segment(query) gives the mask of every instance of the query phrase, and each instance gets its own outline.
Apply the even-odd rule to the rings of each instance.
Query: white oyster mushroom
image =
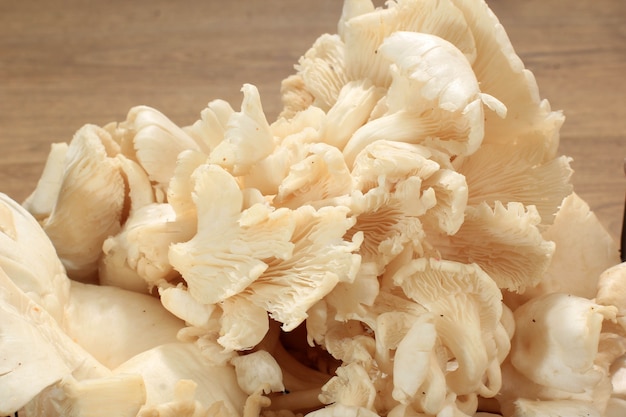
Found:
[[[294,246],[292,255],[286,259],[274,258],[268,264],[267,270],[244,291],[237,295],[266,310],[272,318],[282,323],[282,329],[287,332],[293,330],[307,318],[307,312],[314,304],[328,295],[339,282],[353,282],[360,266],[361,257],[356,252],[362,242],[362,233],[356,233],[351,240],[345,240],[346,231],[354,224],[353,218],[349,217],[347,208],[338,206],[321,207],[318,211],[309,206],[303,206],[292,212],[295,219],[295,228],[290,238]]]
[[[124,202],[125,188],[118,160],[108,155],[104,143],[111,140],[109,133],[97,126],[87,125],[78,131],[70,143],[66,154],[64,174],[54,208],[51,213],[42,223],[43,228],[53,243],[69,275],[73,278],[86,281],[93,280],[101,253],[102,244],[107,237],[117,233],[121,226],[121,219]]]
[[[626,408],[625,274],[614,243],[581,199],[572,192],[570,159],[556,155],[563,116],[541,98],[532,73],[525,69],[496,17],[482,0],[391,0],[379,8],[370,0],[345,0],[336,33],[320,36],[281,85],[283,107],[277,120],[268,123],[256,86],[244,84],[240,112],[221,99],[209,102],[192,125],[181,127],[153,107],[134,106],[124,122],[82,127],[70,143],[53,145],[39,183],[22,208],[3,195],[0,202],[0,414],[155,417],[314,417],[551,416],[580,413],[591,416],[620,417]],[[75,280],[99,280],[99,286],[69,280],[65,270]]]
[[[196,224],[183,221],[179,221],[171,205],[164,203],[153,203],[144,206],[132,212],[119,233],[106,239],[102,247],[102,255],[99,267],[99,277],[101,285],[112,285],[134,291],[147,293],[162,281],[168,281],[176,278],[178,274],[169,262],[169,248],[172,244],[188,240],[194,233],[192,227]]]
[[[215,149],[224,138],[227,127],[228,121],[233,113],[235,112],[227,101],[217,99],[208,103],[207,107],[201,111],[201,115],[200,119],[190,126],[184,128],[185,132],[195,139],[199,145],[202,152],[208,155],[214,149]]]
[[[180,152],[190,149],[200,150],[198,143],[181,128],[156,109],[146,106],[136,106],[129,111],[126,120],[120,124],[121,128],[127,130],[132,139],[136,159],[145,170],[151,181],[155,182],[157,187],[163,193],[175,171],[176,159]]]
[[[259,350],[252,353],[238,356],[229,361],[234,365],[238,383],[243,391],[250,395],[259,390],[263,390],[266,394],[272,392],[281,392],[285,391],[283,380],[282,372],[279,365],[271,354],[263,350]]]
[[[74,373],[93,378],[109,375],[110,371],[92,357],[88,352],[69,337],[51,315],[39,305],[27,297],[23,291],[14,284],[4,271],[0,269],[0,308],[3,319],[0,323],[0,387],[0,414],[9,415],[22,408],[48,386],[58,382]]]
[[[439,240],[436,235],[431,235],[433,244],[444,258],[462,262],[470,262],[478,264],[497,284],[501,288],[520,293],[538,284],[548,268],[556,245],[542,236],[539,226],[541,219],[534,206],[525,206],[518,202],[509,202],[506,206],[497,201],[493,208],[484,202],[477,206],[467,206],[464,221],[457,233]]]
[[[618,309],[611,306],[601,306],[590,300],[563,293],[551,293],[531,299],[515,311],[516,331],[512,341],[511,362],[518,371],[535,383],[573,393],[577,393],[592,389],[602,379],[603,373],[593,364],[597,354],[601,328],[604,320],[614,320]]]
[[[54,208],[62,184],[65,168],[65,159],[68,148],[68,144],[63,142],[52,144],[42,173],[35,188],[22,204],[34,217],[41,221],[48,217]]]
[[[18,287],[31,299],[45,310],[61,325],[64,321],[64,306],[69,297],[69,283],[63,265],[57,256],[55,248],[34,217],[21,206],[5,194],[0,194],[0,266],[14,284]]]
[[[172,342],[159,345],[134,356],[114,369],[114,375],[137,374],[142,376],[146,387],[146,400],[141,411],[147,416],[151,415],[148,410],[159,409],[159,405],[170,403],[174,406],[177,402],[177,385],[185,381],[192,381],[196,385],[193,394],[193,398],[206,408],[220,402],[232,416],[241,416],[247,396],[239,389],[234,368],[230,366],[217,366],[203,356],[201,351],[196,345],[189,343]]]
[[[293,165],[303,160],[308,155],[310,146],[319,142],[319,131],[325,115],[323,111],[317,107],[311,106],[288,119],[280,118],[271,125],[272,132],[279,142],[272,153],[252,167],[250,171],[243,179],[245,186],[257,189],[266,196],[271,196],[278,193],[278,188],[288,175]]]
[[[386,92],[383,88],[374,86],[367,78],[366,80],[351,81],[343,86],[335,103],[328,111],[325,119],[321,127],[320,136],[324,142],[342,150],[347,142],[357,129],[367,122],[376,105]]]
[[[238,294],[231,297],[220,303],[220,307],[222,314],[219,321],[219,337],[216,341],[227,351],[243,351],[248,350],[259,344],[266,335],[270,328],[270,323],[266,308],[252,303],[246,298]]]
[[[394,274],[393,281],[402,288],[407,296],[426,308],[433,315],[435,327],[439,338],[450,354],[456,369],[446,374],[447,387],[459,395],[477,392],[486,397],[495,395],[499,389],[499,366],[493,367],[492,363],[499,365],[498,359],[497,346],[491,344],[502,315],[502,296],[494,281],[476,265],[422,258],[409,262]]]
[[[213,327],[212,318],[213,314],[218,307],[213,304],[203,304],[194,299],[182,284],[175,287],[159,287],[159,292],[160,300],[164,307],[178,318],[185,321],[186,324],[197,328],[210,329]]]
[[[394,33],[400,31],[410,31],[434,35],[451,43],[462,52],[468,62],[473,62],[476,56],[475,41],[463,14],[450,0],[435,2],[419,0],[403,0],[387,3],[387,7],[374,9],[370,0],[346,2],[339,26],[342,39],[345,43],[345,52],[346,70],[350,79],[370,78],[375,85],[387,87],[391,80],[386,60],[379,53],[379,48],[383,41]]]
[[[431,353],[434,349],[437,337],[437,331],[433,322],[433,317],[429,314],[425,314],[414,321],[407,333],[398,344],[394,358],[393,381],[394,385],[393,394],[393,398],[402,403],[409,403],[427,378],[431,359]]]
[[[48,387],[23,408],[17,414],[34,415],[44,415],[48,417],[82,417],[86,416],[103,417],[114,415],[122,417],[136,417],[145,401],[146,397],[146,389],[143,378],[137,374],[128,374],[118,375],[112,374],[103,377],[86,379],[77,379],[70,376],[65,378],[58,383]]]
[[[344,321],[359,317],[363,317],[366,313],[365,308],[370,307],[374,304],[380,289],[380,284],[378,278],[379,267],[374,263],[366,261],[362,259],[360,268],[355,278],[352,282],[339,282],[335,287],[325,298],[327,302],[335,311],[335,320]]]
[[[551,110],[549,102],[541,98],[535,78],[531,71],[525,68],[524,64],[517,54],[504,28],[487,3],[470,0],[451,0],[457,9],[461,11],[467,26],[475,42],[476,58],[472,64],[472,68],[481,87],[482,92],[498,98],[507,108],[507,117],[503,118],[495,113],[485,112],[485,135],[484,142],[511,144],[519,142],[539,153],[544,161],[551,159],[556,155],[559,141],[559,130],[564,120],[563,114]]]
[[[378,140],[367,146],[357,155],[351,173],[355,181],[355,188],[365,193],[373,188],[382,184],[393,184],[399,181],[415,176],[425,179],[437,172],[444,165],[438,162],[437,152],[424,146],[386,140]]]
[[[429,225],[429,230],[436,230],[441,233],[449,235],[453,235],[457,233],[465,220],[465,211],[467,207],[468,193],[468,185],[464,176],[453,170],[445,169],[441,169],[432,176],[426,179],[422,186],[427,191],[432,191],[436,204],[428,210],[421,220],[425,224]]]
[[[465,110],[470,103],[481,97],[479,84],[468,60],[453,44],[440,37],[423,33],[399,31],[387,37],[379,47],[380,53],[390,61],[392,79],[388,92],[388,104],[390,113],[402,110],[419,113],[428,109],[431,104],[446,111],[453,113]]]
[[[556,244],[552,262],[541,282],[538,286],[529,291],[528,297],[536,296],[543,293],[556,292],[565,292],[581,297],[592,299],[597,296],[599,278],[605,270],[619,263],[619,252],[616,243],[602,226],[599,220],[589,207],[576,193],[572,193],[563,200],[552,224],[543,233],[544,239],[552,241]],[[589,245],[584,242],[594,241],[594,245]]]
[[[183,322],[172,315],[162,306],[157,298],[111,286],[101,286],[72,282],[69,301],[65,307],[65,331],[77,343],[88,351],[102,364],[112,369],[135,355],[159,345],[177,341],[177,333],[184,326]]]
[[[423,214],[434,205],[434,199],[432,193],[425,192],[422,196],[422,183],[418,177],[411,178],[398,183],[395,190],[388,190],[383,186],[372,189],[365,194],[354,193],[346,204],[350,207],[352,213],[356,215],[356,223],[350,230],[350,235],[362,232],[364,240],[359,249],[363,262],[371,262],[375,264],[379,275],[383,271],[386,265],[408,247],[422,253],[421,243],[425,235],[419,216]]]
[[[156,196],[148,175],[139,163],[122,154],[117,154],[116,157],[119,163],[121,174],[125,181],[126,189],[126,200],[122,220],[126,221],[128,216],[132,215],[133,212],[145,206],[156,202]]]
[[[258,90],[254,85],[246,84],[241,88],[244,96],[241,106],[241,111],[231,114],[227,123],[223,141],[218,144],[212,151],[208,161],[221,166],[236,176],[248,173],[253,165],[267,156],[274,150],[275,144],[269,125],[264,114]]]
[[[598,289],[595,299],[597,303],[606,306],[614,306],[618,309],[617,322],[626,330],[626,261],[612,266],[601,273],[598,279]]]
[[[320,399],[323,403],[328,404],[336,403],[351,407],[359,407],[373,411],[374,403],[376,396],[376,388],[369,378],[367,371],[364,367],[354,362],[352,362],[337,369],[336,376],[330,379],[324,386],[320,395]]]
[[[543,156],[532,153],[520,144],[509,144],[485,143],[476,152],[466,158],[459,158],[453,162],[457,171],[465,176],[469,189],[468,204],[474,207],[485,201],[491,205],[498,201],[503,203],[513,201],[522,203],[526,205],[535,205],[540,216],[542,224],[551,224],[564,198],[572,193],[573,187],[570,181],[573,172],[570,166],[571,159],[563,156],[546,161],[542,160]]]
[[[350,166],[358,153],[368,144],[380,139],[396,140],[412,143],[422,143],[435,148],[444,150],[452,155],[472,154],[480,146],[484,134],[483,101],[503,117],[506,112],[504,106],[495,99],[482,94],[472,68],[463,54],[452,44],[439,37],[422,33],[406,32],[396,32],[384,41],[378,50],[389,60],[393,77],[387,95],[388,114],[374,120],[357,130],[344,147],[344,154]]]
[[[278,207],[287,207],[293,209],[309,204],[315,207],[319,207],[329,204],[328,200],[349,194],[353,188],[353,180],[342,154],[336,147],[322,143],[309,145],[307,155],[300,161],[292,164],[287,175],[278,187],[278,192],[272,202]]]
[[[192,296],[202,303],[210,304],[222,301],[231,296],[240,292],[256,279],[268,268],[268,264],[262,260],[272,258],[287,259],[292,255],[293,245],[289,240],[295,225],[287,209],[275,210],[263,204],[257,204],[242,212],[244,198],[236,180],[228,172],[216,165],[202,165],[195,170],[192,179],[195,184],[193,198],[197,206],[198,218],[198,229],[196,235],[189,241],[171,245],[169,249],[169,259],[172,265],[184,278]]]
[[[283,83],[283,100],[289,106],[295,97],[302,97],[296,101],[299,105],[291,108],[287,107],[290,113],[299,110],[303,110],[302,104],[317,106],[326,112],[336,103],[342,88],[348,81],[345,71],[344,55],[345,51],[344,43],[338,35],[324,34],[317,39],[312,46],[300,59],[296,67],[298,74],[288,78]],[[294,85],[298,87],[298,90],[294,89]],[[295,80],[300,80],[296,85]]]
[[[167,201],[172,207],[176,214],[176,218],[180,220],[193,221],[195,230],[196,227],[197,217],[196,207],[192,197],[194,189],[194,183],[191,179],[194,170],[207,162],[207,156],[201,152],[190,150],[179,153],[174,174],[170,182],[167,192]]]

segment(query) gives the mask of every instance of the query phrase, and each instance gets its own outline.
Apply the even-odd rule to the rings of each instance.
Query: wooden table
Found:
[[[69,141],[76,130],[85,123],[103,124],[124,119],[129,108],[142,103],[159,109],[181,126],[193,122],[207,102],[216,98],[226,99],[237,109],[241,99],[240,87],[245,81],[258,86],[270,121],[279,112],[279,82],[293,71],[293,65],[322,32],[335,32],[342,4],[341,0],[272,0],[220,1],[112,0],[101,2],[80,0],[0,1],[0,190],[20,201],[30,193],[39,177],[51,142]],[[575,190],[586,200],[616,240],[620,231],[626,181],[622,167],[626,152],[626,1],[622,0],[490,0],[490,6],[500,18],[520,56],[536,76],[542,96],[549,99],[554,109],[562,109],[568,117],[561,134],[561,153],[573,157]]]

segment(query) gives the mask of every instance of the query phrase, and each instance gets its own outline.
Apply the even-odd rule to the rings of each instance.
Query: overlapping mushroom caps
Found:
[[[237,376],[236,399],[202,409],[193,398],[208,387],[203,374],[195,384],[177,381],[176,392],[159,400],[159,385],[148,386],[148,411],[164,416],[175,411],[180,415],[246,415],[300,412],[313,416],[473,416],[478,410],[502,412],[506,416],[541,415],[551,409],[577,407],[600,415],[624,408],[626,394],[611,395],[610,380],[625,390],[617,359],[625,352],[623,306],[610,292],[622,293],[622,278],[600,273],[618,262],[617,250],[588,208],[572,191],[570,159],[557,153],[562,116],[541,99],[534,78],[516,55],[500,23],[484,2],[476,0],[395,0],[378,9],[368,0],[345,0],[337,34],[320,35],[282,85],[283,110],[275,122],[267,122],[257,88],[246,83],[239,112],[220,99],[210,102],[193,125],[180,127],[156,110],[142,105],[132,109],[123,123],[83,127],[69,145],[54,145],[38,187],[24,204],[49,234],[70,277],[85,280],[97,273],[100,283],[158,296],[165,309],[185,323],[177,343],[148,350],[121,367],[131,373],[154,361],[157,369],[165,369],[160,356],[180,359],[186,375],[196,362],[216,367],[216,375]],[[559,318],[571,313],[577,321],[553,334]],[[560,357],[565,346],[577,348]],[[552,371],[569,378],[550,377]]]

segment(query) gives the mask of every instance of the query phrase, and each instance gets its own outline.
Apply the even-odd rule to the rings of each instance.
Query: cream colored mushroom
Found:
[[[248,174],[242,178],[243,185],[248,188],[255,188],[268,197],[277,194],[280,185],[290,173],[291,167],[305,159],[309,154],[309,147],[319,142],[319,131],[325,117],[325,113],[317,107],[311,106],[304,110],[299,112],[289,119],[280,118],[271,125],[272,132],[278,143],[276,147],[272,153],[252,166]]]
[[[387,62],[379,54],[379,48],[384,39],[398,31],[410,31],[431,34],[449,41],[465,54],[469,62],[473,62],[476,53],[474,43],[474,38],[461,12],[449,1],[434,2],[415,0],[403,0],[389,3],[387,8],[374,9],[370,0],[358,2],[354,1],[346,2],[339,27],[342,38],[345,43],[345,62],[350,79],[370,78],[375,85],[387,87],[391,81]]]
[[[602,378],[602,371],[593,365],[597,354],[602,321],[615,319],[617,311],[615,307],[601,306],[590,300],[563,293],[552,293],[534,298],[515,310],[516,331],[512,341],[511,362],[518,371],[535,383],[573,393],[578,393],[593,389]]]
[[[345,84],[341,89],[336,101],[328,111],[321,128],[320,136],[324,142],[342,150],[356,130],[369,120],[372,112],[379,101],[385,95],[385,90],[379,87],[375,87],[367,78],[366,80],[351,81]]]
[[[174,172],[178,155],[185,150],[200,150],[199,144],[180,127],[156,109],[146,106],[136,106],[129,111],[126,120],[120,124],[120,128],[128,131],[128,135],[132,136],[132,142],[137,160],[147,173],[151,181],[156,183],[155,187],[159,190],[159,201],[163,201],[167,186]]]
[[[612,266],[601,273],[598,279],[598,289],[595,299],[597,303],[606,306],[615,306],[618,310],[617,322],[626,330],[626,261]]]
[[[535,206],[540,216],[542,224],[551,224],[564,198],[571,194],[573,187],[570,181],[573,172],[570,166],[570,158],[563,156],[544,162],[541,155],[530,154],[534,152],[519,144],[507,144],[485,143],[476,152],[465,158],[460,158],[454,162],[457,171],[465,176],[469,189],[468,204],[474,207],[485,201],[491,205],[498,201],[504,204],[513,201]]]
[[[496,98],[506,106],[507,114],[505,118],[490,112],[485,112],[485,135],[484,142],[510,144],[518,142],[538,153],[543,161],[551,160],[556,156],[559,140],[559,130],[564,120],[563,113],[552,111],[548,100],[541,99],[535,78],[531,71],[525,68],[524,64],[515,51],[504,28],[487,3],[468,0],[452,0],[453,4],[461,11],[467,26],[475,41],[476,57],[472,64],[472,68],[481,87],[481,91]]]
[[[202,165],[195,170],[191,178],[195,185],[193,198],[197,208],[198,218],[197,232],[189,241],[173,244],[169,249],[169,259],[171,264],[184,278],[192,296],[202,303],[211,304],[222,301],[240,292],[253,282],[268,268],[268,264],[263,261],[271,258],[288,259],[292,256],[293,245],[290,241],[295,225],[288,209],[274,210],[265,204],[258,204],[243,212],[243,195],[233,176],[217,165]]]
[[[42,173],[36,187],[29,195],[22,204],[36,219],[42,221],[50,215],[54,208],[62,183],[65,170],[65,160],[68,147],[66,142],[52,144]]]
[[[572,193],[563,200],[553,222],[542,234],[545,240],[555,242],[555,250],[550,264],[538,285],[530,288],[520,296],[511,297],[514,303],[518,304],[535,297],[554,292],[566,292],[570,294],[591,299],[595,298],[598,290],[599,278],[605,270],[619,263],[619,254],[616,244],[584,201],[577,194]],[[588,241],[593,241],[595,245],[587,245]]]
[[[443,258],[464,262],[476,263],[502,288],[517,292],[523,292],[539,283],[548,268],[555,249],[554,243],[547,240],[542,236],[538,227],[541,220],[534,206],[525,207],[520,203],[512,202],[505,205],[497,202],[493,208],[485,202],[476,207],[467,207],[463,224],[456,234],[439,240],[434,236],[428,236]]]
[[[94,280],[103,242],[108,236],[116,234],[121,228],[122,214],[125,198],[125,187],[118,160],[109,156],[102,141],[110,140],[110,136],[104,129],[91,125],[86,125],[78,131],[70,143],[66,154],[64,174],[62,182],[53,211],[42,223],[43,228],[53,243],[69,275],[73,278],[86,281]]]
[[[471,154],[478,148],[484,136],[483,102],[502,116],[507,112],[504,106],[495,99],[480,92],[478,82],[466,57],[452,44],[439,37],[422,33],[396,32],[387,38],[378,49],[390,65],[392,77],[386,100],[388,111],[386,115],[374,120],[357,130],[345,146],[344,153],[347,162],[350,166],[358,153],[368,144],[380,139],[395,140],[412,143],[422,143],[453,155]]]
[[[353,181],[348,168],[340,151],[334,147],[321,142],[307,147],[307,154],[303,159],[292,164],[287,175],[280,184],[277,193],[272,202],[276,207],[286,207],[294,209],[307,204],[319,207],[329,204],[329,200],[350,194],[353,188]]]
[[[5,194],[0,194],[0,267],[17,287],[21,289],[27,296],[50,314],[59,324],[63,323],[65,317],[63,309],[69,297],[69,283],[63,266],[56,253],[54,246],[37,221],[28,211]]]
[[[488,397],[496,394],[499,389],[499,367],[497,347],[490,344],[494,334],[499,326],[502,313],[501,294],[494,281],[475,264],[460,264],[455,262],[421,258],[409,262],[394,274],[393,281],[403,289],[407,296],[426,308],[433,315],[436,332],[441,342],[450,352],[449,361],[454,362],[456,369],[446,374],[447,386],[458,395],[470,394],[476,392]]]
[[[300,59],[297,66],[297,77],[302,80],[302,84],[296,84],[302,91],[295,96],[300,97],[310,95],[313,99],[312,104],[327,112],[336,102],[343,85],[348,81],[345,73],[344,54],[344,44],[338,35],[325,34],[319,37],[310,48]],[[287,99],[286,94],[293,92],[294,88],[288,88],[289,84],[283,83],[283,101],[290,103],[293,99]]]
[[[42,307],[27,297],[23,291],[14,284],[4,271],[0,269],[0,309],[2,316],[2,333],[12,337],[0,337],[1,364],[0,369],[0,382],[4,388],[0,393],[0,413],[8,414],[23,407],[45,388],[61,380],[77,370],[82,374],[94,377],[106,375],[109,371],[64,333],[58,322]],[[47,329],[43,333],[40,329]]]
[[[246,84],[241,88],[244,96],[241,106],[241,111],[231,114],[228,120],[224,134],[224,139],[214,148],[209,156],[209,162],[222,166],[236,176],[247,174],[253,165],[267,156],[274,150],[275,144],[270,128],[264,113],[257,88],[251,84]]]
[[[232,108],[229,103],[224,100],[217,99],[208,103],[207,107],[201,111],[200,119],[191,125],[184,128],[185,132],[195,139],[196,143],[198,143],[201,151],[207,155],[223,141],[227,127],[229,119],[235,112]]]
[[[134,291],[147,293],[162,281],[168,281],[179,276],[168,260],[169,248],[171,244],[187,241],[195,234],[194,224],[177,220],[176,214],[171,205],[164,203],[154,203],[142,207],[133,212],[124,225],[122,230],[114,236],[108,237],[104,242],[102,248],[103,253],[99,266],[99,277],[101,285],[112,285]]]
[[[307,318],[307,310],[324,297],[340,282],[352,282],[355,278],[362,258],[356,253],[362,241],[362,235],[358,232],[349,240],[344,240],[345,233],[353,224],[354,220],[348,216],[347,208],[328,206],[316,210],[309,206],[303,206],[293,212],[296,221],[291,240],[294,245],[292,255],[287,259],[275,258],[269,262],[267,270],[244,291],[238,295],[268,311],[271,317],[283,324],[282,329],[290,332]]]

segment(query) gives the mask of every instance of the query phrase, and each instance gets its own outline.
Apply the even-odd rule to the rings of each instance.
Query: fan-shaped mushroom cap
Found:
[[[0,391],[0,411],[7,413],[20,409],[46,387],[57,382],[75,372],[77,375],[88,376],[95,378],[110,374],[109,370],[102,365],[66,334],[52,316],[41,306],[32,300],[19,288],[13,282],[0,267],[0,313],[2,317],[2,333],[11,336],[0,338],[0,352],[2,352],[2,363],[0,367],[0,381],[4,389]]]
[[[475,51],[474,39],[462,14],[450,1],[433,2],[418,0],[403,0],[395,2],[389,2],[388,7],[384,9],[380,8],[366,12],[369,7],[364,3],[349,2],[344,11],[340,24],[341,36],[345,43],[345,58],[347,71],[350,79],[370,78],[375,85],[387,87],[391,81],[387,63],[379,54],[379,47],[384,40],[395,32],[400,31],[409,31],[430,34],[445,39],[453,44],[466,55],[466,59],[470,62],[474,61]]]
[[[63,323],[64,318],[63,307],[69,296],[69,283],[63,266],[57,256],[56,251],[52,243],[33,216],[24,208],[4,194],[0,194],[0,267],[16,286],[20,288],[28,297],[44,309],[59,323]]]
[[[537,84],[532,72],[526,69],[511,43],[505,30],[493,12],[486,3],[477,3],[471,0],[452,0],[453,4],[461,11],[475,42],[476,58],[471,66],[481,87],[481,91],[496,98],[506,106],[507,114],[505,118],[490,112],[485,112],[485,135],[484,142],[513,144],[518,143],[540,150],[543,160],[549,160],[555,157],[559,141],[559,130],[564,120],[562,113],[552,111],[548,102],[540,98]]]
[[[296,67],[298,76],[302,81],[304,89],[312,96],[313,100],[312,104],[327,112],[336,102],[342,88],[348,80],[345,71],[344,54],[345,49],[342,39],[337,35],[326,34],[319,37],[312,46],[300,59]],[[285,93],[283,90],[283,100],[285,100]],[[290,89],[286,91],[294,91]],[[298,96],[302,96],[301,92]]]
[[[368,121],[372,112],[379,101],[385,95],[385,90],[379,87],[375,87],[368,79],[362,80],[350,81],[343,86],[333,106],[329,109],[321,127],[320,136],[323,141],[341,150],[345,145],[356,130]]]
[[[129,111],[126,120],[120,124],[121,128],[127,130],[132,139],[136,159],[145,170],[151,181],[156,182],[156,186],[164,194],[170,180],[174,173],[177,158],[181,151],[191,149],[200,151],[200,147],[197,142],[182,129],[163,114],[157,110],[147,106],[136,106]]]
[[[155,203],[145,206],[133,212],[124,225],[120,232],[104,241],[102,249],[103,253],[99,267],[99,277],[101,285],[111,285],[139,292],[148,292],[155,286],[163,280],[168,280],[177,275],[169,261],[168,253],[171,244],[186,241],[193,236],[194,230],[185,221],[177,221],[176,214],[171,205],[164,203]]]
[[[571,159],[563,156],[546,161],[542,160],[543,156],[530,154],[521,146],[510,144],[485,143],[473,154],[465,158],[460,158],[455,163],[456,170],[465,176],[469,188],[468,205],[476,206],[483,202],[493,205],[497,200],[504,204],[514,201],[522,203],[527,206],[534,205],[537,209],[543,224],[551,224],[564,198],[571,194],[573,187],[570,181],[573,172],[570,166]]]
[[[370,122],[356,131],[345,146],[344,153],[347,163],[351,165],[358,152],[368,144],[380,139],[396,140],[412,143],[423,143],[435,148],[444,150],[451,155],[472,154],[480,145],[483,138],[483,95],[480,91],[477,80],[467,59],[454,45],[439,37],[423,33],[397,32],[387,38],[379,48],[380,54],[388,59],[392,76],[386,99],[387,114]],[[506,109],[492,96],[484,100],[502,116]]]
[[[169,258],[172,265],[184,278],[193,297],[204,303],[210,304],[222,301],[231,296],[240,292],[261,275],[269,266],[262,260],[275,257],[283,259],[290,258],[294,245],[289,241],[294,229],[294,223],[287,209],[273,211],[270,207],[259,203],[242,212],[244,197],[236,181],[228,172],[216,165],[202,165],[195,170],[192,179],[195,185],[193,197],[197,208],[198,218],[198,230],[194,237],[188,241],[172,245],[169,250]]]
[[[446,379],[448,386],[459,395],[475,392],[481,388],[486,374],[496,370],[489,367],[492,362],[497,361],[496,352],[485,347],[498,327],[502,313],[501,293],[494,281],[475,264],[464,264],[448,261],[421,258],[412,261],[399,269],[393,276],[393,281],[403,289],[407,296],[426,308],[433,315],[436,330],[441,343],[450,351],[451,357],[458,365],[457,369],[447,374]]]
[[[41,176],[35,188],[22,204],[35,218],[41,221],[48,217],[54,208],[61,187],[65,169],[65,160],[68,147],[68,143],[56,143],[52,144]]]
[[[103,242],[107,237],[115,234],[119,231],[125,196],[125,188],[118,160],[109,156],[102,142],[102,136],[110,139],[110,135],[103,129],[93,125],[86,125],[77,132],[68,147],[64,175],[55,206],[49,217],[41,225],[53,243],[70,277],[80,280],[91,280],[96,272]]]
[[[250,84],[244,84],[242,91],[244,96],[241,106],[241,111],[231,114],[228,120],[224,134],[224,139],[214,148],[209,156],[209,162],[216,164],[221,166],[236,176],[247,174],[253,165],[267,156],[274,150],[275,142],[269,125],[265,117],[257,88]]]
[[[339,403],[343,405],[362,408],[372,410],[376,396],[376,388],[370,379],[366,370],[360,365],[356,363],[350,363],[337,369],[336,375],[327,382],[322,388],[320,399],[323,403],[328,404]]]
[[[508,297],[511,305],[518,305],[535,297],[553,292],[566,292],[573,295],[590,299],[595,298],[598,290],[599,278],[604,271],[610,267],[619,263],[619,254],[616,244],[594,214],[590,210],[588,205],[576,194],[572,193],[564,199],[555,217],[554,222],[545,229],[542,234],[543,238],[555,243],[555,249],[549,266],[537,285],[527,289],[525,293]],[[595,245],[588,245],[588,241],[593,241]]]
[[[554,243],[547,240],[542,236],[538,226],[541,220],[534,206],[525,207],[519,202],[510,202],[506,206],[497,201],[493,209],[486,202],[474,207],[467,207],[463,224],[457,233],[440,242],[433,239],[435,246],[444,258],[465,262],[472,262],[477,264],[502,288],[517,292],[522,292],[540,282],[548,267],[555,248]]]
[[[200,119],[190,126],[184,128],[185,132],[194,139],[199,146],[201,152],[207,155],[223,141],[227,127],[229,119],[235,112],[232,108],[229,103],[224,100],[217,99],[208,103],[207,107],[200,112]]]
[[[538,384],[573,393],[579,393],[592,388],[599,382],[603,375],[601,370],[593,365],[597,353],[602,323],[605,319],[615,319],[617,308],[613,307],[601,306],[590,300],[563,293],[551,293],[534,298],[515,310],[516,331],[512,341],[511,362],[517,370],[532,381]]]
[[[337,197],[347,195],[352,191],[353,179],[340,151],[334,147],[321,142],[307,147],[307,155],[300,161],[292,164],[287,175],[278,187],[278,192],[272,202],[278,207],[287,207],[294,209],[307,204],[319,207],[325,205],[325,201]]]

